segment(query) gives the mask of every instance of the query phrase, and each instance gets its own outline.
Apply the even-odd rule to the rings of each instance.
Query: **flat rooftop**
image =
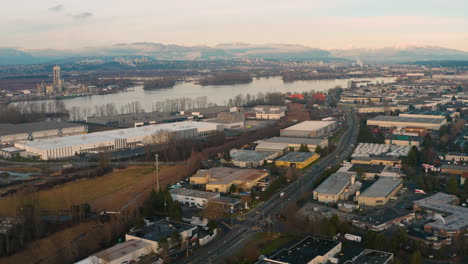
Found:
[[[288,152],[287,154],[277,159],[277,161],[296,162],[303,162],[315,155],[317,154],[314,152]]]
[[[362,197],[386,197],[402,183],[402,180],[398,178],[392,177],[381,177],[375,182],[360,195]]]
[[[332,174],[313,191],[322,194],[337,194],[350,183],[352,175],[354,175],[353,173],[343,172],[336,172]]]
[[[200,191],[191,189],[177,188],[173,189],[172,188],[169,192],[172,194],[177,195],[187,196],[192,197],[210,199],[219,196],[219,194],[217,193]]]
[[[184,121],[181,122],[158,124],[140,127],[121,129],[77,135],[46,139],[42,139],[25,142],[24,144],[33,148],[44,149],[52,149],[75,146],[82,144],[89,144],[109,141],[113,141],[116,139],[131,138],[135,138],[149,136],[165,131],[171,131],[169,132],[188,130],[193,129],[197,129],[197,131],[209,129],[216,129],[216,126],[221,124],[205,122]]]
[[[231,152],[230,155],[232,160],[237,161],[247,161],[258,162],[276,157],[277,155],[275,152],[267,151],[243,150],[238,150],[240,151]]]
[[[125,242],[124,242],[94,254],[92,255],[99,258],[110,262],[113,261],[130,254],[133,254],[134,252],[146,247],[150,246],[150,244],[149,243],[142,240],[130,240]]]
[[[293,264],[306,264],[318,256],[323,256],[339,245],[341,242],[323,238],[310,236],[305,238],[299,242],[288,248],[285,248],[268,258],[274,261],[279,261],[284,263]],[[265,260],[262,260],[256,263],[263,264],[278,263]]]
[[[293,131],[304,131],[304,132],[308,131],[312,131],[321,129],[328,126],[332,125],[336,123],[336,121],[304,121],[300,123],[284,129],[284,131],[292,130]]]
[[[46,121],[44,122],[37,122],[18,124],[0,124],[0,136],[15,134],[32,132],[49,130],[76,127],[83,127],[83,124],[71,123],[55,121]]]
[[[446,119],[434,118],[429,118],[415,117],[395,116],[385,116],[382,115],[378,116],[368,120],[369,121],[381,121],[392,122],[409,123],[430,124],[441,124],[446,121],[444,120]]]
[[[455,113],[452,111],[440,111],[422,110],[412,110],[414,111],[410,111],[403,113],[402,113],[399,115],[403,114],[403,115],[407,114],[412,115],[427,115],[440,116],[444,117],[447,115],[451,115]]]
[[[369,249],[365,249],[362,253],[358,255],[355,259],[346,261],[345,264],[383,264],[392,263],[391,261],[393,258],[393,253],[380,251]]]
[[[205,170],[199,170],[194,176],[193,174],[192,178],[202,177],[201,178],[209,177],[209,184],[228,184],[234,181],[238,181],[251,182],[269,173],[267,171],[256,169],[245,169],[225,167],[215,167]]]
[[[427,224],[436,229],[444,229],[450,231],[455,231],[463,229],[468,227],[468,208],[459,206],[453,204],[458,201],[457,196],[443,193],[439,192],[434,195],[412,202],[417,206],[423,209],[440,213],[446,215],[445,220],[440,219],[434,222]]]
[[[326,139],[316,138],[306,138],[288,137],[274,137],[267,139],[258,141],[261,143],[274,143],[293,144],[301,144],[314,145],[318,145],[322,143]]]
[[[128,234],[135,237],[141,238],[152,241],[159,241],[162,239],[170,237],[173,232],[175,231],[179,233],[190,230],[197,227],[194,225],[184,223],[172,221],[163,219],[148,226],[141,230],[137,230]]]
[[[380,210],[374,213],[358,218],[357,221],[377,226],[402,217],[411,214],[411,212],[407,210],[403,209],[391,208],[385,208],[387,209]]]
[[[379,165],[361,164],[353,164],[349,170],[347,171],[352,172],[358,172],[356,171],[360,168],[364,173],[375,173],[377,174],[383,172],[386,166],[384,165]]]

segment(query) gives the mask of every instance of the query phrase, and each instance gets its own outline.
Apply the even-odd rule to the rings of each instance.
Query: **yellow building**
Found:
[[[269,175],[267,171],[255,169],[245,169],[222,167],[217,167],[206,170],[200,170],[194,175],[190,178],[190,184],[206,185],[206,190],[214,192],[223,192],[227,193],[232,185],[239,186],[246,190],[251,188],[257,184],[257,182]]]
[[[275,163],[276,166],[290,167],[294,167],[299,168],[301,169],[306,167],[321,157],[317,153],[313,152],[289,152],[284,156],[276,160]]]
[[[353,164],[359,164],[378,165],[389,165],[387,166],[401,165],[402,162],[400,158],[391,156],[375,156],[373,157],[357,157],[352,159],[351,162]]]
[[[389,201],[391,197],[396,195],[398,191],[402,188],[402,180],[398,178],[392,177],[380,177],[379,179],[364,191],[361,195],[357,197],[358,204],[362,205],[371,206],[385,205]]]

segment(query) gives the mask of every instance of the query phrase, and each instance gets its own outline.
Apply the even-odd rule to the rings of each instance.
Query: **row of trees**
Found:
[[[229,99],[227,103],[228,106],[239,106],[237,107],[243,106],[250,107],[258,105],[285,105],[285,97],[282,93],[278,92],[272,92],[262,93],[260,92],[255,95],[249,93],[245,94],[239,94],[234,97]]]
[[[32,122],[43,121],[49,118],[67,118],[69,114],[64,105],[63,102],[57,101],[49,101],[51,102],[33,103],[26,103],[24,102],[12,105],[0,105],[0,123],[11,123],[15,124]]]

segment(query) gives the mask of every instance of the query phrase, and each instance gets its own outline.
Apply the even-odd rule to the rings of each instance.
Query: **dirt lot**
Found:
[[[122,170],[118,170],[98,178],[81,180],[69,183],[28,195],[30,197],[21,197],[21,195],[13,195],[0,199],[0,215],[14,215],[17,207],[21,202],[22,199],[32,198],[37,200],[41,208],[50,209],[61,209],[68,208],[71,204],[90,203],[93,211],[98,211],[103,209],[110,210],[119,210],[123,207],[127,207],[128,197],[136,197],[132,200],[134,204],[139,198],[153,187],[155,182],[155,176],[154,169],[150,166],[139,166],[137,167],[130,167]],[[184,176],[179,172],[184,170],[179,166],[162,166],[160,170],[160,178],[161,186],[178,181]]]

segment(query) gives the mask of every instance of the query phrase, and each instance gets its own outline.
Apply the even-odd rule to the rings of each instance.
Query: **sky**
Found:
[[[439,46],[468,51],[468,0],[463,0],[16,0],[3,2],[0,11],[0,47],[10,47],[26,49],[73,49],[111,45],[119,43],[148,42],[194,46],[239,42],[255,44],[276,43],[297,44],[326,49],[342,49],[362,47],[373,48],[400,45],[422,45]]]

